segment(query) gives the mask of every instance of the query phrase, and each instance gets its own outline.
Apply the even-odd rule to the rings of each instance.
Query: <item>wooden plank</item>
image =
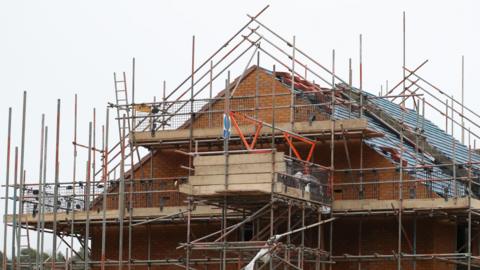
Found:
[[[189,129],[176,129],[174,130],[162,130],[158,131],[152,136],[151,132],[136,132],[131,135],[131,139],[137,143],[143,143],[163,141],[175,141],[186,140],[190,138]],[[299,134],[308,133],[330,133],[331,129],[331,120],[321,120],[323,121],[301,122],[294,122],[294,131]],[[346,119],[344,120],[336,120],[334,130],[338,132],[343,130],[347,131],[356,131],[367,130],[367,119]],[[193,139],[214,139],[216,138],[221,139],[223,132],[223,128],[219,127],[213,128],[193,128]],[[276,123],[276,126],[275,134],[282,134],[281,128],[283,130],[291,131],[291,124],[287,122]],[[255,126],[239,126],[243,134],[253,134],[255,130]],[[272,128],[265,127],[261,130],[260,135],[272,135]],[[236,130],[232,129],[232,136],[239,136]]]
[[[353,211],[388,210],[392,210],[392,204],[395,209],[399,209],[399,204],[398,200],[379,200],[370,199],[366,200],[338,200],[334,201],[332,206],[334,211]],[[426,210],[437,209],[464,209],[468,208],[468,198],[459,198],[446,200],[442,198],[435,198],[433,199],[407,199],[403,200],[403,208],[406,209]],[[474,205],[473,201],[477,201],[478,206],[478,200],[472,198],[472,205]]]
[[[247,185],[243,184],[234,184],[228,185],[228,189],[226,190],[224,185],[214,185],[196,186],[192,186],[192,195],[203,196],[213,195],[222,192],[230,191],[249,192],[260,192],[271,193],[271,183],[257,183],[255,184],[251,184]]]
[[[153,218],[171,215],[186,210],[187,206],[167,206],[162,209],[158,207],[144,208],[132,208],[132,218],[142,218],[146,217]],[[192,216],[204,216],[221,215],[221,210],[212,206],[199,205],[192,212]],[[57,222],[66,222],[71,221],[72,214],[70,213],[61,212],[57,214]],[[28,222],[30,225],[37,222],[38,218],[33,216],[30,214],[25,214],[21,217],[23,223]],[[114,220],[119,218],[118,210],[106,210],[106,220]],[[93,221],[97,220],[98,221],[103,219],[103,213],[91,210],[89,213],[90,219]],[[86,220],[86,211],[75,211],[75,221],[82,221]],[[45,213],[45,222],[48,223],[53,222],[53,213]],[[13,215],[7,215],[6,218],[7,223],[13,223]],[[127,210],[125,218],[129,218],[129,213]]]
[[[236,174],[240,174],[245,173],[243,174],[264,173],[272,173],[272,166],[271,162],[269,163],[264,163],[242,164],[234,164],[228,166],[228,175]],[[224,175],[225,171],[225,165],[204,165],[198,166],[198,164],[195,168],[195,176],[220,175]],[[285,162],[280,162],[282,163],[277,162],[274,166],[275,172],[286,172],[286,166]]]
[[[229,165],[240,164],[272,163],[272,153],[247,153],[243,154],[229,154]],[[225,155],[211,155],[209,156],[200,156],[194,157],[193,166],[219,165],[225,166]],[[284,160],[284,153],[282,152],[275,153],[275,157],[274,162],[280,162]]]
[[[310,193],[308,192],[302,192],[302,190],[297,188],[287,186],[287,188],[283,183],[277,182],[276,181],[274,188],[274,192],[276,193],[285,195],[290,197],[299,198],[307,200],[310,200]]]
[[[244,187],[247,188],[251,185],[249,184],[264,183],[271,183],[272,177],[272,173],[254,173],[252,174],[234,174],[228,176],[228,185],[237,184],[247,184],[249,185]],[[208,175],[206,176],[189,176],[189,184],[195,187],[197,186],[218,185],[224,185],[225,181],[225,175]]]

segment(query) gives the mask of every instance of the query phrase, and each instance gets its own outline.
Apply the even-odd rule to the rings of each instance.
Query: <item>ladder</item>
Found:
[[[130,134],[136,127],[131,128],[135,121],[130,121],[132,112],[131,111],[128,95],[126,75],[123,71],[120,79],[115,72],[114,75],[114,86],[116,101],[116,106],[117,116],[119,131],[120,145],[124,140],[125,144],[123,146],[125,150],[125,160],[131,159],[131,162],[125,162],[125,172],[128,172],[129,170],[133,170],[134,162],[134,154],[139,162],[141,160],[139,151],[137,146],[136,146],[129,140],[127,140]],[[126,118],[125,125],[123,119]],[[121,148],[118,149],[121,151]]]
[[[116,73],[114,73],[114,85],[116,102],[117,116],[118,123],[119,129],[119,138],[122,139],[123,134],[127,135],[130,131],[130,111],[128,97],[127,88],[126,75],[124,71],[121,79],[118,79]],[[125,116],[127,119],[127,125],[123,125],[121,118]]]
[[[24,201],[21,201],[20,206],[21,209],[20,214],[20,221],[17,225],[17,243],[18,247],[17,248],[18,252],[17,257],[17,264],[20,266],[19,269],[25,268],[28,269],[33,269],[32,262],[35,258],[30,258],[31,247],[30,243],[28,219],[25,219],[25,228],[22,228],[23,219],[24,213],[23,209],[24,205]],[[22,261],[26,261],[28,264],[28,266],[22,265]],[[26,254],[23,253],[24,250],[27,250]],[[25,191],[21,190],[20,192],[22,193]],[[21,197],[23,198],[23,194]]]
[[[32,260],[36,259],[35,258],[31,258],[30,255],[31,248],[30,243],[29,231],[28,226],[28,221],[25,221],[25,225],[27,229],[23,229],[23,230],[20,228],[20,249],[21,253],[19,255],[20,258],[19,263],[26,260],[27,264],[28,262],[28,267],[24,266],[20,267],[22,268],[24,267],[28,269],[33,269],[32,264]],[[26,254],[22,254],[22,250],[26,250],[29,252]],[[23,235],[21,231],[24,231]]]
[[[130,118],[130,112],[127,88],[126,74],[123,71],[121,78],[118,78],[116,73],[114,73],[114,86],[116,102],[116,106],[119,136],[120,142],[118,143],[126,142],[123,146],[125,150],[125,159],[128,159],[137,149],[130,144],[130,147],[126,147],[128,143],[126,139],[129,135],[131,131]],[[125,172],[132,168],[133,164],[125,162]],[[125,125],[123,119],[126,118]],[[121,151],[121,148],[118,149]]]

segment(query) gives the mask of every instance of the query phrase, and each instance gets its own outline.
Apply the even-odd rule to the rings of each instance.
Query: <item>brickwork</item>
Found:
[[[364,218],[346,218],[338,221],[335,225],[333,239],[333,251],[336,256],[347,254],[351,255],[366,254],[392,255],[392,251],[396,251],[398,247],[398,223],[396,217],[373,217],[369,216]],[[422,217],[418,217],[416,223],[417,230],[416,239],[416,254],[451,253],[455,250],[456,244],[456,227],[454,223],[445,219]],[[412,217],[405,217],[402,222],[405,232],[402,236],[402,252],[413,254],[414,239],[413,232],[414,221]],[[421,270],[452,270],[456,268],[452,265],[438,260],[420,260],[416,262],[416,269]],[[396,269],[397,261],[391,261],[361,262],[362,269],[377,270],[392,269]],[[358,263],[346,262],[335,264],[334,269],[358,269]],[[408,270],[413,269],[413,261],[404,260],[402,263],[402,269]]]
[[[180,167],[181,165],[188,166],[189,162],[188,157],[172,150],[156,150],[153,154],[153,158],[147,157],[142,165],[135,169],[135,180],[132,185],[133,192],[138,194],[132,194],[132,207],[156,207],[183,205],[186,197],[185,195],[178,192],[177,188],[180,183],[182,178],[188,176],[188,171]],[[107,196],[107,201],[106,210],[118,209],[118,183],[113,185]],[[101,199],[96,201],[93,208],[98,211],[101,211],[102,207]],[[129,206],[130,197],[127,193],[125,196],[126,205]],[[125,191],[130,192],[130,185],[127,181],[125,185]]]
[[[132,234],[132,258],[135,260],[146,260],[150,259],[155,260],[175,259],[184,258],[185,254],[183,250],[176,250],[180,243],[185,243],[187,230],[185,223],[179,223],[177,224],[172,224],[145,226],[135,227]],[[106,260],[118,260],[119,256],[119,232],[118,228],[113,226],[108,228],[106,236]],[[220,224],[216,222],[208,222],[204,223],[195,224],[191,227],[192,231],[192,235],[202,235],[210,233],[220,229]],[[92,260],[101,260],[101,231],[98,227],[93,231],[92,238]],[[218,257],[218,253],[208,252],[192,251],[192,258],[213,258]],[[172,266],[158,265],[149,267],[145,265],[133,266],[132,269],[178,269],[178,266]],[[128,260],[128,229],[124,228],[124,234],[123,259]],[[105,268],[109,269],[118,269],[117,265]],[[208,267],[210,269],[218,269],[218,265]]]

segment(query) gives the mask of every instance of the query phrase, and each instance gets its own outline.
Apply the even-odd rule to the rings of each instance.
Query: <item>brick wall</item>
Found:
[[[335,221],[333,240],[333,249],[334,255],[339,256],[346,254],[352,255],[367,254],[392,255],[392,251],[397,251],[398,247],[398,223],[396,217],[376,217],[368,216],[363,218],[346,218]],[[445,219],[426,217],[417,217],[416,224],[417,229],[416,240],[416,253],[421,254],[444,253],[452,253],[456,247],[456,224]],[[402,235],[402,251],[413,255],[414,239],[413,231],[414,221],[412,217],[404,217],[402,223],[405,231]],[[451,270],[456,268],[452,265],[438,260],[421,260],[416,262],[416,269],[421,270],[432,270],[436,269],[445,270]],[[392,269],[396,269],[397,261],[372,261],[370,262],[361,262],[362,269],[377,270]],[[335,265],[334,269],[358,269],[359,263],[345,262],[341,262]],[[413,262],[405,260],[402,263],[402,269],[413,269]]]
[[[185,223],[181,222],[176,224],[155,225],[134,227],[132,231],[132,259],[137,261],[142,260],[148,260],[149,256],[151,260],[180,259],[185,259],[185,249],[176,249],[180,244],[186,242],[186,233],[187,231]],[[109,226],[106,235],[106,249],[105,260],[118,260],[119,256],[119,232],[118,227]],[[202,235],[210,233],[220,229],[220,224],[216,222],[206,222],[204,223],[197,223],[192,226],[192,235]],[[101,260],[101,230],[98,228],[92,232],[92,260]],[[191,258],[214,258],[219,256],[218,252],[208,252],[192,251]],[[146,265],[135,265],[131,269],[178,269],[178,266],[172,266],[158,265],[149,267]],[[128,228],[124,228],[123,260],[128,262]],[[218,269],[218,265],[210,265],[208,269]],[[117,265],[106,267],[108,269],[118,269]],[[123,269],[127,269],[126,262]],[[192,267],[196,267],[192,263]],[[99,267],[94,268],[99,270]]]
[[[189,161],[187,156],[172,150],[157,150],[153,152],[153,158],[147,157],[140,167],[135,169],[135,180],[131,187],[128,181],[125,185],[125,191],[129,192],[131,188],[137,193],[132,195],[133,207],[159,207],[166,206],[183,205],[186,196],[176,191],[181,181],[181,178],[188,176],[188,171],[180,167],[181,165],[188,166]],[[106,210],[118,209],[118,198],[119,182],[112,182],[112,185],[108,192]],[[102,198],[98,198],[94,204],[93,209],[99,211],[103,210]],[[125,199],[126,207],[128,208],[130,197],[127,193]]]

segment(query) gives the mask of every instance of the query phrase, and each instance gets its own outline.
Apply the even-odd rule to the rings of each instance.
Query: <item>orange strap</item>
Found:
[[[234,127],[235,128],[247,150],[253,150],[261,131],[263,124],[261,121],[250,118],[243,114],[238,112],[230,111],[229,114]],[[283,134],[285,139],[294,153],[296,157],[300,160],[308,162],[311,160],[315,147],[315,142],[300,136],[284,131]],[[255,125],[255,132],[252,141],[249,143],[246,138],[239,126],[237,120],[237,118]],[[307,158],[303,159],[293,143],[293,139],[297,140],[310,145],[310,149]]]
[[[236,112],[230,111],[230,115],[233,125],[240,137],[245,146],[248,150],[253,150],[255,147],[256,142],[260,134],[260,132],[263,126],[262,122],[251,119],[246,117],[242,114]],[[236,117],[237,117],[243,120],[251,123],[255,125],[255,133],[251,143],[248,143],[247,140],[244,135],[237,122]]]
[[[289,132],[284,132],[283,134],[290,147],[294,153],[296,157],[300,160],[308,162],[310,161],[314,151],[315,147],[315,142],[312,141],[296,135],[288,133]],[[293,139],[296,139],[300,141],[309,145],[310,145],[310,150],[305,160],[301,156],[293,143]]]

